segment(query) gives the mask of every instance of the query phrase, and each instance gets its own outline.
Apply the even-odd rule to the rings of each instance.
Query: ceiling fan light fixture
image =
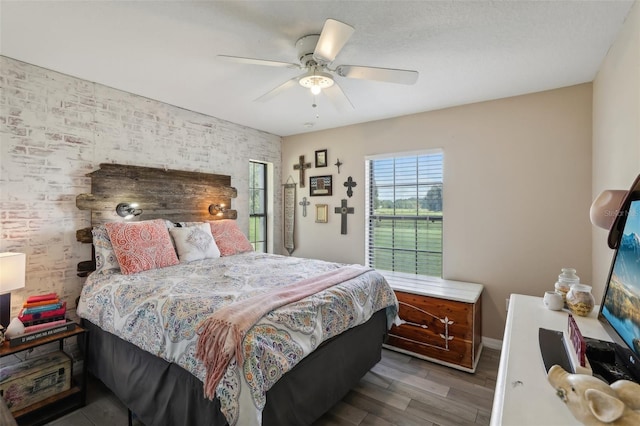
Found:
[[[333,86],[334,82],[333,78],[330,74],[323,72],[319,71],[315,70],[311,70],[299,80],[299,84],[305,88],[309,88],[314,95],[320,94],[321,90]]]
[[[419,75],[418,71],[353,65],[340,65],[336,67],[332,65],[334,61],[354,32],[354,27],[333,19],[327,19],[320,34],[305,35],[297,40],[295,45],[297,49],[299,64],[270,60],[223,55],[217,55],[222,59],[241,63],[298,69],[306,71],[301,75],[295,76],[254,100],[264,102],[293,87],[297,84],[310,90],[314,98],[312,106],[317,107],[315,96],[321,94],[323,89],[335,87],[325,92],[326,97],[340,110],[348,106],[354,110],[354,106],[341,88],[339,82],[334,79],[336,75],[344,78],[370,80],[411,85],[416,83]]]

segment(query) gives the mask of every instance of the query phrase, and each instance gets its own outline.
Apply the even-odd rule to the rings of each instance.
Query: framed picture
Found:
[[[327,223],[328,221],[328,205],[326,204],[317,204],[315,205],[316,209],[316,218],[315,222],[318,223]]]
[[[321,150],[315,151],[315,166],[316,168],[321,167],[327,167],[327,150],[325,149],[326,150]]]
[[[325,176],[314,176],[310,177],[310,196],[332,196],[332,175],[327,175]]]

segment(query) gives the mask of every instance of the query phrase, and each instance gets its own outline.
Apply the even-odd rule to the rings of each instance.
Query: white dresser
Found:
[[[538,335],[540,327],[548,329],[561,331],[566,329],[568,311],[551,311],[545,308],[541,297],[536,297],[513,294],[510,299],[491,418],[491,425],[537,426],[550,425],[580,425],[562,401],[557,397],[553,388],[547,380],[546,373],[539,345]],[[587,318],[573,315],[583,335],[587,337],[612,341],[597,319],[598,305]]]

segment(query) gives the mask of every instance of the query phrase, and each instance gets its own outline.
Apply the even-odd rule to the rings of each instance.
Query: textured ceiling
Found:
[[[288,135],[562,87],[592,81],[606,53],[616,37],[633,1],[287,1],[172,1],[100,2],[78,1],[0,1],[0,51],[2,55],[275,134]],[[319,33],[327,17],[353,25],[356,31],[333,63],[419,70],[419,81],[413,86],[335,77],[355,108],[339,112],[322,93],[315,101],[309,91],[297,85],[266,102],[254,102],[256,98],[302,72],[298,70],[232,63],[220,60],[216,55],[233,55],[297,63],[295,41],[303,35]]]

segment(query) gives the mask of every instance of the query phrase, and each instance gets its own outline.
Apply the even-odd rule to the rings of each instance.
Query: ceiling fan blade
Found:
[[[373,80],[402,84],[411,85],[417,81],[419,74],[417,71],[396,69],[369,67],[348,65],[341,65],[336,68],[335,72],[342,77],[351,78]]]
[[[349,25],[333,19],[327,19],[324,24],[323,28],[315,48],[313,55],[314,59],[319,62],[329,63],[333,61],[354,32],[354,28]]]
[[[277,61],[252,58],[239,57],[235,56],[221,55],[217,55],[217,57],[223,60],[239,63],[255,65],[271,66],[276,67],[282,67],[296,69],[301,69],[301,65],[297,64]]]
[[[335,80],[334,83],[331,87],[323,90],[323,91],[337,110],[342,111],[355,108],[347,96]]]
[[[268,92],[253,100],[259,102],[264,102],[269,100],[286,90],[298,84],[299,77],[301,76],[297,76],[293,78],[280,85]]]

